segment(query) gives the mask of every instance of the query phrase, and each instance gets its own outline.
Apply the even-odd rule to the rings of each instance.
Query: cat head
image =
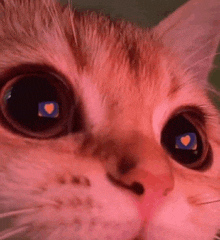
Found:
[[[57,2],[50,0],[6,0],[0,2],[0,139],[0,206],[3,212],[0,216],[3,220],[11,216],[14,225],[0,234],[0,240],[18,234],[27,236],[32,239],[116,239],[142,239],[146,240],[161,239],[213,239],[220,226],[220,165],[219,113],[208,96],[210,91],[214,91],[208,82],[208,75],[211,70],[219,41],[220,19],[220,4],[218,0],[193,0],[188,2],[152,29],[141,29],[133,24],[122,21],[112,21],[107,17],[91,12],[78,12],[69,5],[63,9]]]

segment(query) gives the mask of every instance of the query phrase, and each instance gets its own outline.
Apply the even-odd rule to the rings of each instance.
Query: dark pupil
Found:
[[[8,113],[12,119],[26,128],[33,131],[42,131],[55,124],[60,118],[62,111],[62,103],[55,85],[51,84],[46,77],[42,76],[34,75],[30,75],[32,76],[27,76],[17,81],[7,93],[5,96],[6,108]]]
[[[165,149],[169,152],[173,159],[182,164],[191,164],[197,161],[201,156],[203,152],[203,146],[201,137],[199,133],[192,123],[185,118],[184,116],[180,115],[175,117],[168,121],[162,132],[161,141],[161,142]]]

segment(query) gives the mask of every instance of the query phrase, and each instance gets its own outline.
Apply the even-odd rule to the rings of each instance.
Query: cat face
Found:
[[[0,218],[3,225],[7,225],[0,233],[0,239],[28,237],[26,239],[87,240],[104,239],[125,240],[198,239],[213,240],[217,236],[220,225],[220,163],[219,114],[209,98],[208,93],[213,90],[207,80],[219,41],[220,19],[220,4],[218,0],[193,0],[188,2],[153,29],[147,30],[122,21],[112,22],[108,18],[92,12],[78,13],[69,6],[63,8],[53,0],[2,0],[0,4],[0,106]]]

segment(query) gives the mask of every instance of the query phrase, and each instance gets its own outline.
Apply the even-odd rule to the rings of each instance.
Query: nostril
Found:
[[[140,195],[144,194],[145,190],[142,184],[138,182],[134,182],[130,185],[124,183],[116,179],[109,173],[107,173],[107,177],[112,183],[116,185],[127,189],[132,191],[133,192],[138,195]]]
[[[138,182],[133,182],[130,187],[131,190],[138,195],[140,195],[144,194],[145,190],[142,184]]]

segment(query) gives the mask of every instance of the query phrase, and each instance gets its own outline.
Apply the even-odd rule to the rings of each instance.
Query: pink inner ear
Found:
[[[165,199],[167,194],[173,189],[173,184],[174,186],[173,179],[169,176],[165,175],[159,176],[155,176],[151,173],[143,170],[137,169],[137,172],[132,174],[132,178],[144,185],[145,192],[144,195],[139,198],[138,201],[138,207],[140,211],[141,217],[148,223],[155,212],[155,211],[159,206]]]

